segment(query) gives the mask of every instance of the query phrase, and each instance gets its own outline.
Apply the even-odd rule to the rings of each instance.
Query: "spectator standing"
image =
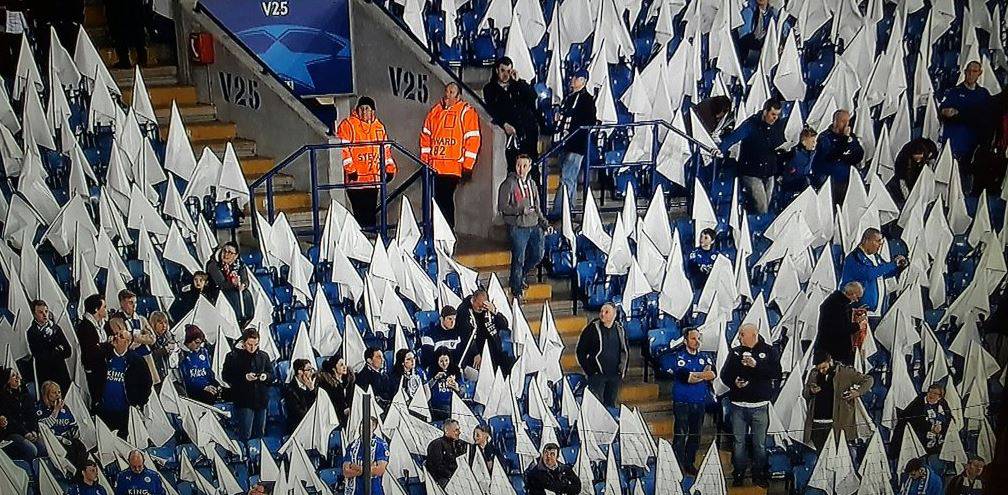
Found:
[[[186,393],[190,398],[206,404],[213,404],[217,402],[220,396],[221,386],[217,380],[212,367],[212,355],[205,345],[206,337],[198,326],[190,324],[185,327],[184,350],[179,365],[179,370]],[[226,345],[226,339],[221,339],[217,345]]]
[[[600,309],[599,317],[588,323],[579,336],[576,351],[578,362],[587,375],[587,386],[598,399],[607,407],[615,407],[622,381],[627,369],[629,353],[624,330],[621,322],[617,321],[617,309],[614,303],[606,302]]]
[[[206,270],[210,281],[215,290],[229,302],[234,311],[238,321],[239,327],[243,327],[251,317],[254,307],[249,287],[248,270],[240,260],[238,244],[232,242],[226,242],[217,252],[213,258],[207,264]]]
[[[721,95],[705,98],[695,105],[693,109],[700,123],[710,136],[718,136],[722,129],[726,128],[729,123],[728,118],[732,108],[731,100],[727,96]]]
[[[104,378],[96,414],[113,430],[118,430],[120,436],[125,438],[127,434],[129,406],[143,406],[149,397],[153,383],[149,366],[135,351],[130,349],[132,338],[122,318],[114,317],[109,320],[109,327],[113,332],[108,343],[104,344],[104,368],[102,374]]]
[[[493,124],[501,127],[507,136],[506,153],[509,171],[514,170],[517,157],[522,154],[534,157],[538,156],[538,144],[540,115],[536,107],[536,93],[527,82],[519,78],[510,58],[504,57],[496,62],[490,80],[483,88],[483,96]]]
[[[768,485],[766,470],[766,435],[769,424],[769,406],[773,391],[772,381],[780,378],[782,372],[778,354],[759,335],[757,326],[753,324],[742,324],[739,329],[738,337],[741,344],[731,349],[721,373],[722,380],[729,389],[728,395],[731,406],[731,423],[734,442],[732,457],[734,486],[742,486],[747,468],[751,468],[753,483],[764,488]],[[748,445],[748,434],[752,435],[752,447]]]
[[[713,397],[711,383],[716,377],[715,369],[716,361],[709,353],[700,351],[700,332],[695,328],[689,328],[684,331],[684,346],[672,354],[673,367],[670,371],[674,381],[673,394],[674,432],[673,449],[685,474],[696,477],[695,460],[699,445],[706,407]]]
[[[815,367],[809,371],[805,381],[803,395],[808,403],[808,412],[805,423],[804,441],[812,443],[821,452],[831,430],[836,436],[842,431],[849,442],[858,439],[856,411],[856,399],[870,390],[874,382],[871,376],[861,373],[849,366],[834,361],[828,352],[817,351],[813,358]]]
[[[781,105],[779,101],[771,99],[765,102],[762,111],[748,118],[734,131],[723,139],[719,147],[722,154],[727,156],[729,151],[736,143],[740,143],[738,166],[738,176],[749,197],[748,209],[750,213],[765,214],[768,210],[769,202],[772,197],[778,164],[777,148],[785,143],[783,122],[780,121]]]
[[[131,350],[145,362],[149,368],[150,374],[154,384],[160,383],[161,379],[152,354],[155,341],[155,336],[147,319],[136,312],[137,302],[137,296],[127,288],[117,294],[121,311],[114,313],[113,318],[124,322],[131,335]]]
[[[380,186],[376,184],[382,180],[382,167],[384,166],[386,182],[390,183],[395,176],[396,168],[391,146],[363,145],[341,148],[345,184],[349,185],[362,184],[346,190],[347,197],[350,202],[354,216],[362,227],[368,227],[376,224],[376,215],[379,206]],[[375,101],[367,96],[362,96],[351,114],[339,123],[336,130],[336,137],[344,144],[386,141],[388,137],[383,123],[377,118]],[[364,186],[363,183],[376,183]]]
[[[743,58],[742,62],[749,67],[758,57],[768,32],[772,27],[771,21],[779,17],[776,9],[770,5],[769,0],[750,0],[741,13],[743,24],[738,30],[739,46]]]
[[[76,466],[80,466],[87,458],[87,450],[79,438],[79,427],[76,419],[64,402],[60,387],[56,382],[47,381],[42,383],[40,390],[41,397],[36,406],[35,415],[37,422],[49,428],[67,452],[67,458]]]
[[[425,367],[429,369],[436,367],[435,353],[440,349],[448,349],[452,362],[461,362],[465,349],[464,336],[459,332],[456,326],[457,320],[457,309],[449,305],[445,305],[441,310],[438,324],[421,338],[422,342],[422,354],[425,358]]]
[[[488,425],[479,424],[475,427],[473,435],[474,443],[469,445],[467,459],[470,465],[474,465],[477,459],[484,463],[488,473],[492,473],[495,462],[500,462],[500,455],[498,449],[490,442],[491,436],[491,431]]]
[[[294,361],[292,367],[294,378],[286,385],[283,396],[285,408],[287,415],[287,430],[288,434],[292,433],[306,415],[309,409],[315,402],[318,392],[316,384],[316,371],[309,360],[301,358]]]
[[[518,155],[514,173],[510,172],[507,177],[500,185],[497,197],[498,201],[498,211],[502,216],[507,227],[511,242],[511,260],[509,280],[512,297],[522,299],[527,285],[526,278],[541,261],[544,253],[543,241],[546,229],[549,225],[541,209],[539,198],[538,184],[528,176],[532,166],[532,160],[527,154]]]
[[[863,286],[858,281],[852,281],[845,284],[841,290],[837,290],[827,296],[819,308],[818,330],[814,344],[814,350],[830,354],[832,359],[852,367],[855,359],[855,350],[866,335],[861,335],[867,331],[867,317],[864,309],[854,307],[862,298],[864,291]]]
[[[34,361],[34,377],[37,384],[46,381],[53,381],[59,384],[61,388],[68,387],[71,381],[66,361],[71,355],[70,345],[62,329],[51,320],[51,316],[47,304],[41,300],[34,300],[31,305],[34,320],[26,332],[28,346]]]
[[[687,261],[690,279],[696,284],[696,289],[698,292],[703,290],[718,254],[714,246],[717,235],[716,231],[710,228],[706,228],[701,231],[699,241],[699,246],[692,250],[688,256]]]
[[[110,495],[99,482],[99,469],[96,462],[90,459],[85,459],[82,464],[78,465],[78,472],[74,483],[68,488],[67,495]]]
[[[151,355],[158,375],[163,379],[167,378],[170,370],[177,367],[179,346],[175,340],[173,334],[169,332],[168,319],[167,315],[160,311],[154,311],[148,320],[154,341],[151,346]]]
[[[93,294],[85,298],[83,303],[84,315],[76,326],[75,331],[80,349],[81,361],[84,371],[91,402],[97,402],[100,397],[104,380],[104,355],[101,344],[107,340],[108,334],[104,329],[107,316],[107,308],[104,298],[99,294]]]
[[[466,444],[459,439],[461,430],[457,421],[453,419],[446,419],[443,426],[443,436],[432,440],[427,448],[427,455],[424,466],[438,484],[444,489],[458,467],[457,458],[466,453]]]
[[[946,399],[944,387],[937,383],[930,385],[925,393],[920,395],[908,404],[906,408],[901,410],[897,408],[897,420],[892,436],[894,440],[891,444],[895,452],[899,451],[905,428],[909,427],[922,443],[928,458],[934,460],[940,451],[950,424],[952,420],[952,411]]]
[[[386,369],[384,355],[382,351],[376,347],[368,347],[364,352],[365,366],[357,374],[356,378],[358,387],[365,391],[371,390],[379,404],[384,408],[387,408],[391,401],[395,392],[391,377]]]
[[[963,472],[950,479],[946,487],[945,495],[982,495],[984,487],[981,477],[985,467],[985,462],[983,458],[975,456],[970,456]]]
[[[241,347],[231,350],[226,356],[222,371],[223,379],[230,385],[238,423],[239,436],[244,441],[262,437],[265,432],[266,411],[268,404],[268,390],[274,379],[273,366],[268,355],[259,348],[260,333],[255,329],[249,328],[243,332]],[[223,340],[216,345],[223,345],[227,341]]]
[[[355,388],[355,375],[349,368],[341,355],[337,354],[326,359],[321,366],[318,377],[318,386],[328,394],[338,417],[340,428],[345,427],[349,414]]]
[[[215,295],[208,288],[208,277],[206,272],[202,271],[197,271],[193,274],[191,284],[181,292],[169,310],[169,312],[175,321],[180,320],[193,309],[201,296],[205,297],[209,302],[213,303],[215,299]]]
[[[927,465],[921,458],[914,458],[909,461],[905,467],[902,476],[903,480],[900,485],[899,494],[935,495],[942,495],[942,482],[941,477],[930,468]]]
[[[371,423],[372,434],[370,442],[370,453],[371,495],[384,495],[383,487],[381,480],[386,471],[389,458],[387,442],[378,435],[374,433],[377,428],[377,420],[372,416]],[[358,439],[351,443],[345,454],[343,461],[343,473],[345,480],[345,495],[361,495],[365,493],[364,486],[360,479],[363,474],[363,465],[362,438]]]
[[[426,386],[427,379],[426,374],[417,364],[416,355],[411,349],[401,349],[396,353],[392,373],[392,382],[394,389],[394,394],[403,389],[405,397],[407,401],[411,400],[414,396],[421,388]]]
[[[938,149],[934,142],[925,137],[920,137],[910,141],[902,147],[895,160],[894,168],[895,174],[888,184],[888,188],[893,197],[900,205],[904,204],[915,185],[918,177],[925,166],[930,164],[938,155]]]
[[[852,128],[850,124],[850,111],[842,109],[834,111],[831,124],[828,129],[819,134],[812,166],[818,185],[823,184],[830,177],[834,203],[840,204],[845,196],[850,177],[850,167],[860,167],[864,156],[864,150],[859,140],[852,132]],[[860,176],[855,179],[860,180]]]
[[[864,287],[861,302],[870,317],[881,316],[881,312],[886,306],[887,291],[885,289],[884,278],[895,276],[899,270],[908,265],[905,256],[896,256],[892,262],[883,262],[878,254],[884,241],[881,231],[874,228],[869,228],[864,231],[860,245],[844,259],[840,282],[842,286],[854,280]]]
[[[480,129],[478,115],[472,107],[460,98],[460,89],[457,83],[452,82],[445,86],[443,97],[429,112],[425,119],[419,139],[421,161],[431,167],[436,174],[434,180],[434,199],[451,227],[455,227],[455,214],[454,195],[459,182],[470,177],[477,158],[480,145]]]
[[[449,353],[443,349],[436,352],[437,368],[432,372],[433,376],[430,383],[431,394],[429,403],[432,421],[439,421],[450,417],[453,397],[460,392],[461,374],[459,367],[452,362]]]
[[[541,455],[535,464],[525,471],[525,486],[527,495],[545,495],[549,493],[560,495],[578,495],[581,490],[581,482],[570,466],[565,465],[559,462],[559,446],[554,443],[550,443],[545,446]]]
[[[563,148],[564,154],[561,164],[561,181],[571,205],[575,205],[577,186],[583,160],[591,150],[591,132],[582,128],[596,125],[598,121],[596,104],[594,96],[586,89],[588,74],[586,69],[580,69],[571,77],[570,86],[570,92],[564,99],[556,115],[559,126],[559,136],[566,141]],[[558,196],[554,203],[553,211],[559,213],[561,206],[561,201]]]
[[[143,0],[104,0],[106,17],[108,21],[109,34],[112,39],[117,56],[116,69],[128,69],[133,67],[130,57],[130,48],[134,49],[136,53],[136,65],[148,66],[148,53],[146,47],[146,35],[145,30],[149,14],[149,8]]]
[[[128,460],[128,468],[119,472],[115,485],[115,495],[164,495],[165,491],[160,474],[145,466],[143,453],[139,450],[134,450],[129,453]]]
[[[788,204],[811,184],[812,170],[812,165],[816,151],[817,139],[817,134],[815,130],[807,127],[801,131],[799,144],[796,145],[782,157],[781,184],[780,193],[782,206]]]
[[[964,69],[962,82],[946,91],[939,109],[939,116],[943,123],[943,137],[950,142],[952,153],[958,162],[963,181],[963,191],[968,195],[972,189],[972,178],[974,173],[972,165],[973,156],[978,146],[987,142],[995,123],[991,121],[988,115],[992,101],[989,91],[978,83],[983,71],[980,62],[975,60],[969,62]]]
[[[456,327],[463,340],[462,360],[458,362],[452,361],[462,369],[466,367],[479,368],[484,346],[489,342],[490,354],[495,364],[505,372],[509,372],[511,364],[503,351],[501,339],[501,332],[508,329],[508,324],[506,319],[489,300],[488,294],[485,289],[480,288],[464,299],[457,309],[456,322]]]
[[[32,461],[41,454],[45,454],[44,447],[38,435],[37,421],[35,419],[35,405],[27,390],[20,374],[15,368],[1,368],[0,373],[0,438],[9,443],[2,449],[13,459]]]

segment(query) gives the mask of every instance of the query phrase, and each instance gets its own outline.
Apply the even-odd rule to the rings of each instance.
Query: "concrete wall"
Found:
[[[418,135],[427,112],[438,101],[451,77],[442,67],[431,62],[425,51],[379,8],[366,1],[354,0],[351,4],[351,37],[353,49],[356,94],[332,98],[339,120],[351,111],[359,96],[366,95],[376,100],[377,112],[391,137],[419,157]],[[199,89],[201,97],[206,97],[215,104],[222,119],[237,122],[239,134],[259,141],[259,153],[282,158],[303,144],[328,142],[326,131],[332,129],[333,122],[322,123],[269,74],[262,73],[259,63],[227,37],[213,22],[190,8],[183,8],[182,33],[187,38],[193,27],[213,33],[216,39],[216,63],[208,67],[191,67],[191,80]],[[488,116],[472,93],[464,92],[462,96],[478,110],[481,123],[482,143],[472,181],[459,187],[456,196],[457,234],[486,238],[494,235],[496,191],[506,174],[503,132],[492,127]],[[260,108],[254,109],[226,100],[220,88],[220,73],[230,74],[256,81],[261,100]],[[396,156],[400,171],[389,190],[396,187],[417,169],[417,164],[402,156]],[[342,180],[341,162],[338,149],[329,154],[327,167],[334,182]],[[307,160],[303,160],[292,172],[300,188],[308,188]],[[420,214],[420,188],[418,182],[408,192],[417,214]],[[389,213],[390,222],[396,220],[399,206],[396,202]]]

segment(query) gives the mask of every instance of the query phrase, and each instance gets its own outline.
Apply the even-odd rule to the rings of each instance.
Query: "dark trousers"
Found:
[[[145,29],[149,16],[148,10],[142,0],[104,0],[106,17],[108,21],[109,34],[113,40],[118,59],[117,66],[125,67],[131,65],[129,53],[131,48],[135,49],[137,54],[137,63],[141,65],[147,65],[147,53],[145,41]]]
[[[354,217],[361,226],[365,228],[376,225],[376,216],[378,209],[378,202],[380,194],[380,190],[376,188],[367,188],[363,189],[347,189],[346,194],[351,206]]]
[[[704,404],[683,403],[677,402],[673,404],[674,428],[673,450],[683,469],[695,469],[695,460],[699,446],[700,438],[705,412]]]
[[[822,451],[830,432],[833,427],[833,422],[825,423],[813,422],[810,431],[810,438],[813,444],[818,451]]]
[[[455,212],[454,195],[461,178],[457,176],[438,174],[434,178],[434,201],[440,209],[450,227],[455,228]]]
[[[113,411],[100,408],[98,416],[106,423],[110,430],[116,431],[119,437],[125,439],[128,434],[128,426],[129,410]]]
[[[622,378],[617,374],[610,375],[602,374],[595,374],[587,376],[587,387],[601,402],[605,407],[616,407],[616,401],[618,397],[622,381]]]

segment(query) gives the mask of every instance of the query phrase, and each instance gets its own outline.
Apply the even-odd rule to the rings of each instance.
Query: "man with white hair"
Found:
[[[853,307],[861,300],[864,293],[864,287],[857,281],[851,281],[843,285],[842,290],[836,290],[825,299],[819,308],[818,330],[814,344],[815,350],[829,353],[835,360],[849,366],[853,366],[855,354],[854,338],[864,329],[863,325],[867,323],[865,312],[862,308]]]
[[[780,379],[782,372],[779,357],[772,347],[760,337],[758,327],[754,324],[748,323],[740,326],[739,331],[740,345],[732,349],[721,372],[722,382],[729,387],[728,397],[731,403],[730,421],[734,438],[734,448],[732,456],[734,486],[743,486],[746,469],[751,466],[753,483],[762,487],[769,486],[766,470],[766,436],[769,424],[769,406],[773,391],[773,380]],[[749,446],[747,440],[751,433],[753,446]]]

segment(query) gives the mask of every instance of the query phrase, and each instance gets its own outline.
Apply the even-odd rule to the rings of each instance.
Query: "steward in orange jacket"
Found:
[[[474,167],[481,140],[478,116],[474,108],[460,99],[459,88],[455,82],[446,85],[443,98],[431,109],[426,118],[419,139],[421,160],[428,165],[436,172],[434,198],[450,226],[454,226],[454,191],[463,176],[468,177]]]
[[[364,96],[359,99],[353,112],[346,118],[340,122],[336,130],[337,138],[343,143],[358,143],[388,140],[384,125],[376,116],[374,99]],[[379,181],[382,163],[382,147],[378,145],[347,146],[341,149],[343,159],[344,183],[350,185]],[[346,192],[351,204],[355,217],[362,226],[374,225],[380,192],[378,185],[347,189]],[[391,146],[385,145],[384,150],[384,163],[387,181],[391,182],[396,172],[396,167]]]

